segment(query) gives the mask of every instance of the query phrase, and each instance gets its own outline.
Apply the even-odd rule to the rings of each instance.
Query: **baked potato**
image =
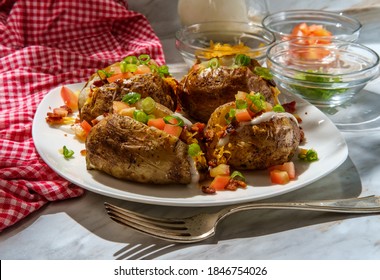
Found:
[[[80,92],[78,100],[78,104],[80,119],[90,122],[101,115],[112,111],[112,102],[121,100],[124,95],[130,92],[137,92],[144,97],[150,96],[156,101],[168,108],[174,111],[177,107],[177,98],[175,94],[175,88],[177,83],[174,79],[170,77],[167,68],[164,68],[166,72],[162,72],[158,66],[153,61],[145,62],[139,65],[138,60],[135,56],[135,64],[128,64],[119,62],[99,71],[91,77],[84,87]],[[123,64],[125,68],[130,68],[133,70],[123,69]]]
[[[222,163],[230,165],[232,168],[242,170],[255,170],[264,169],[290,161],[293,156],[296,152],[302,137],[302,133],[296,118],[287,112],[275,112],[284,110],[279,104],[272,108],[271,103],[265,102],[262,95],[253,93],[247,94],[239,92],[240,97],[235,101],[224,104],[217,108],[212,114],[205,129],[205,135],[208,140],[207,155],[206,155],[208,162],[218,165]]]
[[[149,112],[149,118],[140,117],[144,114],[144,105],[141,110],[134,107],[123,108],[105,117],[92,128],[86,138],[86,168],[99,170],[117,178],[141,183],[164,184],[187,184],[197,181],[197,175],[201,178],[203,173],[207,171],[207,166],[204,154],[200,151],[196,154],[189,155],[189,146],[197,141],[192,137],[191,124],[181,127],[181,120],[168,109],[157,103],[154,110]],[[158,122],[164,116],[165,123],[163,127],[159,127]],[[170,111],[172,115],[165,115]],[[169,131],[166,126],[171,127]]]
[[[179,102],[184,112],[197,121],[207,122],[211,114],[218,107],[228,102],[234,101],[236,92],[240,91],[251,92],[260,92],[270,104],[274,105],[278,103],[277,96],[279,92],[274,82],[268,72],[266,68],[261,67],[257,61],[246,56],[240,55],[242,56],[231,57],[214,58],[208,61],[196,63],[189,71],[180,82],[177,91]],[[268,74],[263,76],[263,72]],[[243,57],[243,64],[241,57]]]

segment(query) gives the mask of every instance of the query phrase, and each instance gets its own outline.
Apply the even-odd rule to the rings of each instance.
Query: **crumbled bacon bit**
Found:
[[[282,106],[287,113],[289,113],[293,114],[296,110],[296,101],[292,101],[292,102],[282,104]]]
[[[202,186],[202,188],[201,188],[203,193],[210,194],[215,194],[216,192],[215,188],[208,186]]]
[[[53,109],[52,112],[49,112],[47,113],[46,122],[51,125],[56,125],[65,124],[65,118],[73,113],[73,110],[67,106],[65,105],[58,107]]]
[[[226,190],[230,190],[234,191],[238,188],[246,188],[247,186],[248,185],[244,182],[239,180],[230,179],[230,180],[228,184],[225,188]]]

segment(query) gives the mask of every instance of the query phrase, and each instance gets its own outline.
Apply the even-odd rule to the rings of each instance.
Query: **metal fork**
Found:
[[[291,209],[313,211],[360,214],[380,213],[380,196],[368,196],[367,197],[346,199],[300,202],[259,203],[248,203],[237,205],[228,206],[217,212],[209,214],[200,214],[185,218],[158,218],[137,213],[105,202],[105,207],[110,218],[119,223],[130,227],[143,233],[162,239],[174,242],[183,243],[192,243],[204,240],[214,235],[217,225],[222,219],[231,214],[242,211],[256,209]]]

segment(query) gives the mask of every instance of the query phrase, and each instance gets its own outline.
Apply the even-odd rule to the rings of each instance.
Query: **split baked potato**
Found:
[[[281,105],[271,106],[271,104],[265,101],[263,96],[259,94],[239,92],[238,100],[227,103],[219,107],[212,113],[205,129],[205,135],[208,140],[207,153],[207,161],[216,165],[224,163],[230,165],[232,168],[240,170],[253,170],[264,169],[290,161],[297,150],[303,135],[296,118],[291,114],[284,112]]]
[[[135,59],[134,64],[127,64],[124,60],[99,71],[91,77],[79,94],[78,104],[80,119],[90,122],[101,115],[112,111],[112,102],[121,100],[122,96],[130,92],[136,92],[140,94],[144,97],[150,96],[156,101],[165,106],[171,110],[177,109],[177,98],[175,94],[176,80],[170,77],[167,68],[158,67],[152,59],[143,63],[139,62],[138,58],[134,57]],[[131,62],[131,57],[127,57],[127,62]]]
[[[255,60],[243,55],[238,55],[235,57],[230,57],[214,58],[208,61],[196,63],[189,71],[180,82],[177,91],[179,102],[184,112],[197,121],[207,122],[209,118],[216,108],[228,102],[234,101],[235,95],[238,91],[251,92],[260,92],[270,104],[274,105],[278,103],[277,96],[279,92],[275,84],[266,68],[261,67],[259,63]]]
[[[200,149],[198,154],[189,154],[189,146],[198,142],[193,136],[192,124],[184,124],[183,120],[177,116],[171,111],[158,103],[146,113],[143,99],[134,104],[121,109],[119,102],[115,101],[113,108],[117,111],[110,114],[93,126],[86,138],[86,163],[88,169],[95,169],[106,173],[114,177],[135,182],[158,184],[188,184],[197,181],[207,169],[206,160]],[[163,120],[163,127],[160,126],[160,120]]]

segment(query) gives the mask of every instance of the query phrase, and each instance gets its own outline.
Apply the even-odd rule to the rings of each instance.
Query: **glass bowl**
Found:
[[[270,70],[279,88],[295,94],[305,99],[318,107],[334,107],[345,103],[364,88],[368,82],[378,77],[379,73],[379,56],[371,49],[360,44],[338,40],[331,40],[329,44],[305,45],[299,43],[298,39],[286,41],[280,41],[269,48],[267,54],[267,66]]]
[[[290,10],[288,11],[284,11],[271,14],[265,17],[262,22],[263,27],[275,34],[276,40],[287,40],[293,38],[298,35],[291,34],[295,27],[304,23],[309,26],[314,25],[321,26],[332,34],[329,38],[332,39],[348,41],[353,42],[357,41],[361,31],[362,25],[357,19],[337,13],[328,11],[312,10]]]
[[[261,26],[242,22],[228,22],[207,22],[190,25],[182,28],[176,32],[176,47],[183,57],[186,64],[190,67],[194,64],[197,59],[204,61],[217,56],[234,55],[243,53],[257,60],[261,64],[265,62],[267,48],[275,42],[275,35]]]

